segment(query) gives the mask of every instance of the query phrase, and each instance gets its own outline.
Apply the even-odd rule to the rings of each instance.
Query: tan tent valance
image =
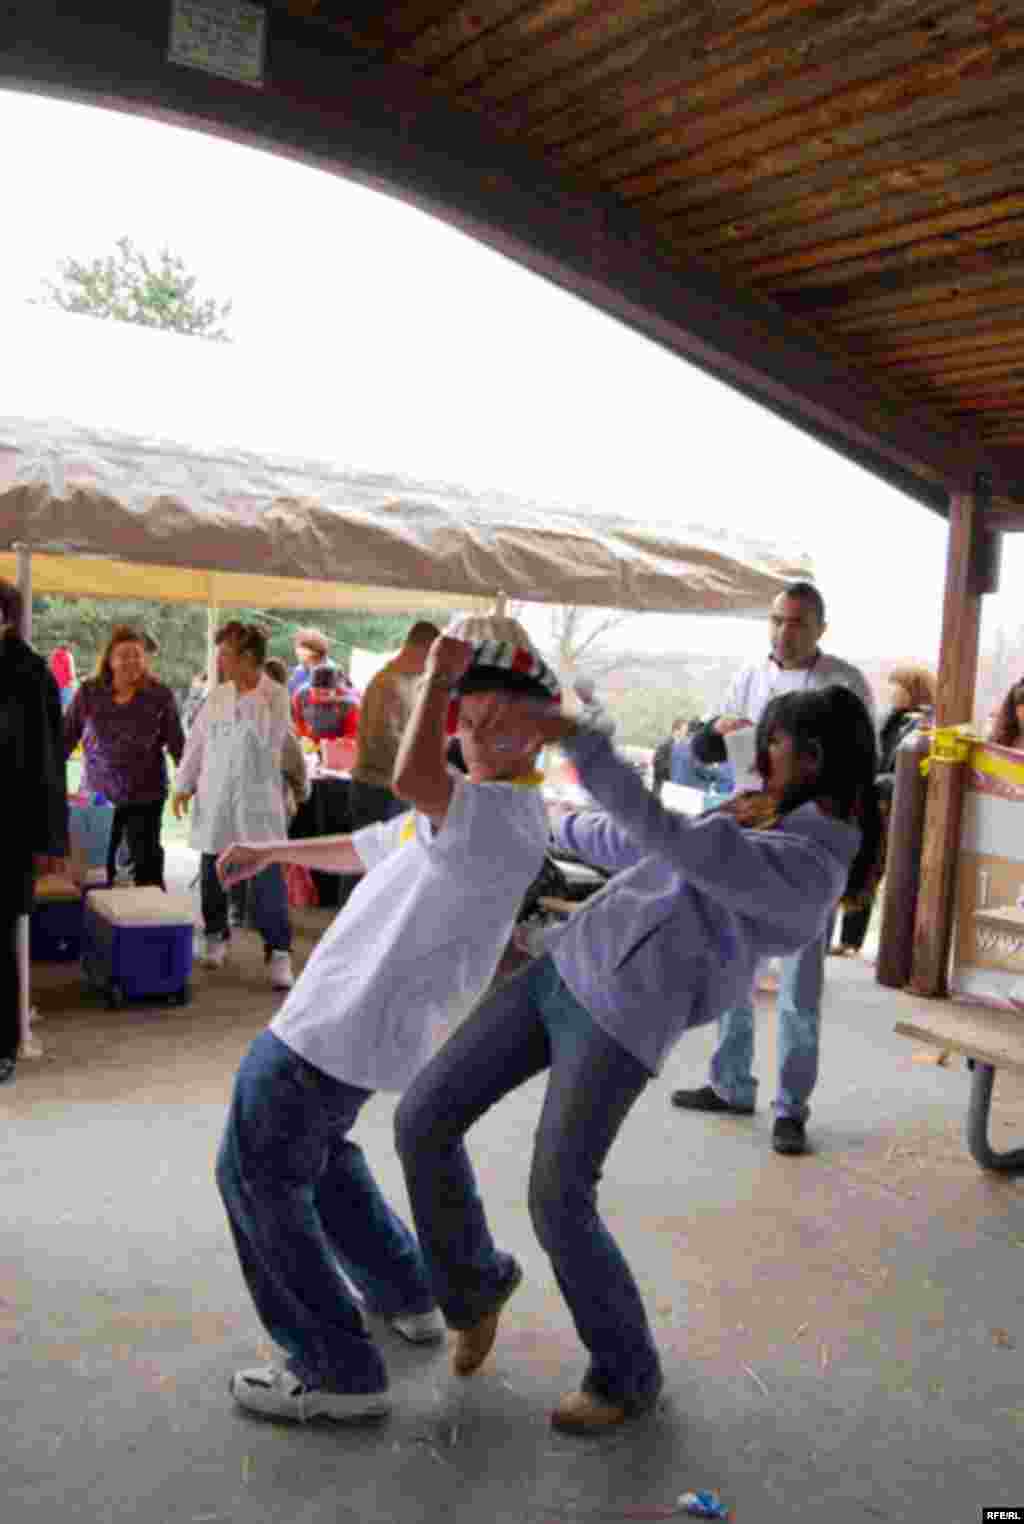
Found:
[[[637,611],[761,614],[786,582],[809,573],[807,560],[716,531],[683,524],[643,528],[628,520],[548,509],[498,493],[474,493],[458,486],[420,483],[395,475],[268,458],[241,451],[209,452],[106,430],[0,416],[0,548],[22,543],[32,550],[35,591],[278,607],[403,609],[417,603],[468,608],[492,603],[496,596]],[[12,559],[0,556],[0,573],[11,576]]]

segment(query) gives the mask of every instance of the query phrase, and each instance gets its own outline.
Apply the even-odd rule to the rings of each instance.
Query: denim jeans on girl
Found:
[[[248,912],[251,923],[261,935],[268,951],[290,951],[292,938],[288,909],[287,889],[281,866],[275,862],[246,881]],[[229,910],[228,893],[219,880],[216,870],[217,854],[203,853],[201,857],[200,884],[201,907],[205,933],[208,939],[229,938]]]
[[[780,982],[777,1000],[777,1052],[778,1086],[774,1107],[775,1115],[806,1122],[810,1110],[808,1102],[818,1077],[820,1029],[826,951],[831,942],[836,918],[831,916],[825,934],[787,958],[780,959]],[[712,1087],[724,1100],[741,1107],[754,1106],[758,1081],[752,1076],[755,1013],[750,999],[722,1014],[719,1019],[719,1039],[711,1060],[709,1077]]]
[[[528,1196],[532,1222],[591,1360],[583,1389],[635,1412],[653,1405],[662,1384],[660,1363],[636,1283],[622,1254],[597,1213],[597,1187],[605,1159],[626,1116],[651,1076],[638,1060],[602,1031],[563,983],[550,958],[544,956],[517,977],[498,987],[461,1026],[408,1089],[396,1113],[396,1136],[420,1242],[440,1304],[451,1327],[470,1327],[501,1300],[515,1272],[511,1258],[495,1249],[463,1140],[464,1133],[501,1097],[547,1067],[550,1076],[535,1141]]]
[[[337,1081],[303,1060],[268,1030],[258,1036],[242,1060],[217,1164],[217,1179],[245,1279],[264,1327],[287,1354],[287,1367],[306,1384],[350,1394],[386,1390],[387,1369],[338,1266],[363,1296],[368,1310],[382,1317],[428,1312],[436,1303],[416,1240],[384,1199],[358,1145],[347,1136],[370,1092]]]

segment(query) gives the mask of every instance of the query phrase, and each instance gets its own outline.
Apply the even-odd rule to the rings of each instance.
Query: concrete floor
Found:
[[[538,1524],[667,1518],[684,1489],[717,1488],[742,1522],[898,1520],[967,1524],[986,1506],[1023,1505],[1021,1351],[1024,1346],[1024,1183],[983,1175],[961,1146],[967,1074],[922,1063],[892,1027],[915,1003],[877,988],[867,963],[831,960],[821,1080],[811,1124],[815,1154],[791,1161],[771,1154],[768,1110],[749,1120],[684,1116],[666,1104],[672,1087],[701,1080],[713,1035],[686,1038],[631,1115],[607,1167],[601,1202],[640,1279],[665,1359],[667,1394],[657,1414],[599,1441],[555,1436],[547,1412],[583,1371],[580,1348],[524,1209],[526,1164],[544,1080],[510,1097],[478,1126],[471,1144],[497,1237],[524,1262],[525,1285],[509,1305],[490,1364],[470,1382],[454,1381],[442,1350],[413,1351],[382,1329],[393,1384],[394,1416],[373,1428],[291,1427],[248,1418],[233,1407],[225,1388],[233,1368],[271,1355],[242,1285],[210,1172],[235,1067],[243,1048],[275,1009],[251,933],[221,974],[198,973],[192,1006],[111,1012],[81,994],[73,967],[34,969],[43,1057],[24,1063],[0,1102],[4,1128],[0,1238],[0,1419],[5,1433],[2,1524],[78,1520],[109,1524],[385,1524]],[[392,1097],[376,1097],[357,1128],[384,1186],[404,1210],[404,1192],[391,1144]],[[996,1146],[1024,1139],[1024,1089],[997,1090]],[[298,955],[307,955],[326,914],[301,912]],[[773,1004],[764,1001],[761,1049],[770,1075]]]

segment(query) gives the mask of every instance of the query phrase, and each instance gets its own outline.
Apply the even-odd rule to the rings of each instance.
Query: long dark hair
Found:
[[[828,801],[835,816],[858,826],[862,840],[850,871],[845,895],[857,896],[874,873],[882,838],[882,824],[875,780],[878,766],[877,746],[873,722],[862,700],[848,688],[834,685],[819,690],[781,694],[769,702],[758,724],[756,738],[758,770],[766,777],[768,770],[768,747],[772,737],[780,731],[792,739],[797,754],[813,756],[820,766],[814,780],[793,788],[780,800],[779,815],[785,815],[801,805],[819,799]]]
[[[1017,703],[1024,703],[1024,678],[1012,686],[1005,696],[998,711],[991,738],[994,743],[1008,747],[1016,747],[1019,743],[1021,731],[1016,712]]]

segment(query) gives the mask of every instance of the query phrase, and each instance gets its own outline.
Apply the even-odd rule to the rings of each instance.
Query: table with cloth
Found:
[[[300,839],[349,833],[353,829],[349,801],[350,781],[349,776],[321,771],[312,776],[310,796],[298,809],[289,827],[289,838]],[[312,874],[320,907],[336,908],[345,903],[361,875],[337,874],[314,870]]]

